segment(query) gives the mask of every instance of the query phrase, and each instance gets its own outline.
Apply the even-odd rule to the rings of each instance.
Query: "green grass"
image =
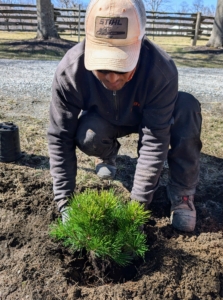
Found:
[[[17,32],[6,32],[2,31],[0,34],[0,58],[13,59],[32,59],[55,60],[59,60],[63,57],[67,50],[57,47],[51,46],[49,40],[49,45],[40,46],[38,49],[33,47],[27,43],[27,40],[35,38],[36,34],[35,33]],[[207,51],[200,53],[196,53],[190,49],[196,49],[196,47],[191,48],[191,39],[187,37],[153,37],[155,38],[149,37],[150,39],[164,49],[174,60],[177,66],[200,67],[221,68],[223,64],[223,53],[214,54]],[[61,38],[66,40],[71,41],[77,42],[77,37],[72,36],[68,35],[61,35]],[[208,40],[197,40],[197,46],[205,46]],[[15,43],[21,40],[25,42],[21,44]]]

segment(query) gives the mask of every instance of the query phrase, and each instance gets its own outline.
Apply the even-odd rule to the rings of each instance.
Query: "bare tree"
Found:
[[[194,0],[192,5],[191,6],[185,1],[181,2],[180,5],[179,9],[176,11],[183,13],[190,13],[201,12],[203,15],[208,16],[214,16],[215,10],[215,6],[213,5],[207,6],[203,5],[203,0]]]
[[[186,1],[182,1],[184,2],[181,2],[180,7],[177,11],[181,13],[186,13],[190,12],[191,9],[190,8],[187,2]]]
[[[223,0],[218,0],[216,10],[214,22],[212,31],[211,36],[206,46],[211,47],[222,47],[223,45]]]
[[[203,0],[194,0],[191,8],[192,12],[200,12],[204,15],[209,16],[213,16],[215,11],[215,9],[214,5],[209,6],[205,6],[203,3]]]
[[[81,5],[83,7],[85,6],[82,1],[78,0],[80,1],[76,0],[54,0],[54,3],[58,6],[64,8],[72,8],[78,5]]]
[[[37,0],[37,39],[44,39],[44,40],[52,38],[59,38],[54,22],[54,16],[53,7],[50,0]]]
[[[209,7],[210,15],[212,16],[216,15],[215,14],[216,9],[214,5],[212,5]]]
[[[159,11],[163,6],[170,2],[169,0],[144,0],[145,5],[148,10],[155,12]]]
[[[194,0],[192,6],[192,11],[195,12],[202,12],[204,8],[203,0]]]
[[[73,3],[72,2],[74,1],[70,0],[61,0],[57,1],[60,2],[62,6],[63,7],[67,8],[71,8],[73,5],[72,6]]]

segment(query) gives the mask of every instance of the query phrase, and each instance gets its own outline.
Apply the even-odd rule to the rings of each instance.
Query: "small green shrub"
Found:
[[[144,210],[144,206],[135,201],[123,202],[112,190],[99,193],[97,191],[87,190],[85,192],[74,196],[69,201],[68,220],[63,224],[59,218],[56,223],[51,225],[50,232],[51,237],[62,240],[64,245],[69,247],[74,251],[86,249],[89,254],[92,254],[96,257],[112,259],[118,264],[123,266],[129,264],[135,256],[139,256],[144,257],[145,253],[148,249],[146,242],[146,235],[140,231],[140,227],[149,219],[150,212]]]

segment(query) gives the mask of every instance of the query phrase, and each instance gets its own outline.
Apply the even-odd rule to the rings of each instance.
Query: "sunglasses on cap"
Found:
[[[98,70],[96,71],[105,75],[111,73],[113,73],[123,75],[128,73],[130,72],[123,72],[108,70]]]

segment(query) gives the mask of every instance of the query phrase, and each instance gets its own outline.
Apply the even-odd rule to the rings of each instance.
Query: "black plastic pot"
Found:
[[[22,156],[20,148],[19,132],[19,128],[14,124],[11,122],[7,122],[3,123],[0,123],[0,161],[3,162],[12,162],[17,160]]]

